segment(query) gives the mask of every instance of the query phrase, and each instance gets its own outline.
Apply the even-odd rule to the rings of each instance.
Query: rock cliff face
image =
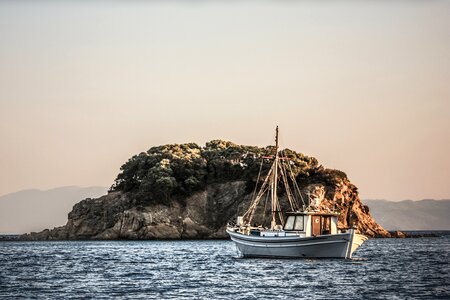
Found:
[[[350,181],[343,179],[338,182],[333,186],[327,186],[319,185],[323,193],[321,197],[319,195],[320,203],[319,207],[322,211],[335,208],[341,212],[338,221],[338,228],[343,229],[355,226],[362,233],[370,237],[391,237],[390,233],[378,224],[375,221],[372,217],[368,206],[362,204],[358,194],[357,188]]]
[[[85,199],[74,206],[68,217],[68,221],[66,225],[49,230],[25,235],[27,239],[45,240],[86,239],[98,239],[102,240],[117,239],[218,239],[227,237],[225,230],[227,222],[237,215],[238,211],[244,210],[244,205],[249,202],[249,197],[246,193],[246,183],[241,181],[209,185],[205,191],[198,192],[187,198],[183,204],[176,200],[171,200],[164,204],[157,204],[146,206],[135,206],[129,197],[121,192],[113,192],[96,199]]]
[[[24,235],[25,239],[38,240],[97,239],[101,240],[120,239],[219,239],[228,237],[225,231],[227,223],[237,216],[244,213],[249,204],[253,190],[248,187],[254,185],[259,170],[263,170],[263,164],[260,169],[254,162],[270,148],[261,148],[235,145],[229,142],[214,141],[201,148],[194,144],[170,145],[154,148],[131,159],[123,166],[115,185],[107,195],[94,199],[86,199],[76,204],[68,216],[67,224],[50,230]],[[335,170],[324,169],[313,159],[286,149],[283,155],[289,156],[296,171],[296,179],[303,195],[307,195],[318,209],[326,211],[331,209],[340,211],[339,227],[343,229],[354,226],[361,232],[371,237],[390,237],[389,233],[376,223],[370,214],[369,208],[361,203],[357,189],[347,178],[345,173]]]
[[[244,212],[250,200],[250,195],[246,190],[246,183],[241,181],[209,185],[205,191],[198,192],[186,199],[184,205],[174,199],[165,204],[157,204],[146,206],[134,206],[126,194],[119,192],[113,192],[96,199],[86,199],[75,205],[69,215],[68,223],[64,226],[26,235],[25,238],[35,240],[97,239],[101,240],[120,239],[219,239],[228,237],[225,231],[227,222]],[[348,182],[343,182],[334,187],[321,186],[325,192],[321,198],[320,209],[324,210],[336,207],[342,212],[339,218],[339,227],[343,229],[353,225],[357,227],[359,231],[371,237],[390,237],[389,233],[376,223],[369,213],[369,209],[361,203],[355,186]]]

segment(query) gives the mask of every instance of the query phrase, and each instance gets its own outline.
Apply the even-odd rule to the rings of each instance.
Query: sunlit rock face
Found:
[[[260,183],[266,171],[271,162],[260,158],[273,152],[273,147],[262,148],[250,146],[242,146],[227,142],[217,140],[207,143],[205,147],[200,147],[195,144],[169,145],[155,147],[130,159],[122,168],[111,190],[107,195],[94,199],[86,199],[76,204],[68,216],[68,220],[65,226],[26,235],[26,239],[98,239],[102,240],[117,239],[204,239],[227,238],[225,230],[227,223],[238,216],[244,214],[250,202],[256,182]],[[368,207],[362,204],[356,187],[351,183],[343,172],[324,168],[314,159],[287,149],[280,152],[289,159],[305,205],[310,205],[316,211],[340,211],[339,228],[343,229],[355,226],[361,232],[371,237],[389,237],[389,233],[376,223],[370,215]],[[266,220],[261,206],[254,219],[256,223],[263,224]],[[284,199],[283,189],[280,189],[280,198]]]
[[[313,184],[308,186],[304,189],[306,192],[307,196],[309,199],[309,206],[314,210],[319,210],[321,206],[321,204],[325,198],[325,193],[326,189],[324,185],[320,184]]]
[[[196,193],[185,200],[185,205],[173,200],[166,204],[157,204],[146,206],[133,206],[132,201],[124,194],[120,192],[114,192],[97,199],[86,199],[75,205],[65,226],[26,236],[31,239],[99,239],[103,240],[118,239],[206,239],[227,238],[225,228],[228,221],[243,213],[250,200],[251,195],[246,192],[246,182],[231,182],[230,183],[216,184],[210,186],[204,191]],[[364,205],[360,201],[356,189],[351,183],[347,182],[333,187],[323,186],[315,191],[320,191],[320,204],[317,211],[327,211],[335,210],[340,211],[339,228],[344,229],[354,225],[363,233],[371,237],[387,237],[391,235],[375,222]]]
[[[323,186],[325,192],[319,207],[319,211],[336,211],[340,213],[338,227],[341,229],[345,229],[351,227],[355,227],[362,233],[370,237],[391,237],[390,233],[387,231],[374,220],[370,214],[369,208],[362,204],[356,187],[347,179],[339,179],[335,185]]]

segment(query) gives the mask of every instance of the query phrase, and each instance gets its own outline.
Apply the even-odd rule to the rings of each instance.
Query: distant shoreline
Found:
[[[406,236],[406,238],[425,237],[438,237],[444,235],[450,235],[450,230],[402,230],[401,232],[405,234]],[[392,233],[394,231],[388,231]]]
[[[450,235],[450,230],[406,230],[402,231],[400,230],[401,233],[405,234],[405,238],[412,238],[435,237],[439,237],[445,235]],[[28,240],[23,238],[23,235],[19,234],[0,234],[0,242],[13,241],[26,241],[31,242],[50,241],[48,242],[55,241],[132,241],[127,239],[113,239],[109,240],[103,239],[69,240]],[[150,239],[134,240],[137,241],[176,241],[199,240],[227,240],[228,238],[222,239],[224,238],[219,238],[215,239],[209,238],[211,239]],[[388,232],[392,233],[390,234],[397,232],[393,230]],[[400,238],[398,237],[392,237],[395,238]]]

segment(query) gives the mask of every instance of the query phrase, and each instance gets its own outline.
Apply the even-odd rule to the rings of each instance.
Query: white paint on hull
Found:
[[[244,257],[275,257],[298,258],[351,258],[352,253],[368,238],[362,235],[356,234],[353,229],[345,233],[327,235],[323,235],[315,237],[264,237],[247,235],[228,229],[227,231],[231,238],[236,244],[237,247]]]

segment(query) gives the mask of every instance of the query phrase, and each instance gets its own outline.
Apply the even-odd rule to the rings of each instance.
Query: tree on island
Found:
[[[207,143],[204,148],[194,143],[175,144],[153,147],[148,150],[132,157],[121,167],[121,171],[109,191],[121,191],[129,194],[139,203],[163,203],[171,197],[180,198],[191,195],[195,192],[204,190],[207,184],[234,181],[247,181],[249,188],[254,186],[260,170],[262,175],[267,174],[271,164],[270,158],[275,152],[274,146],[262,147],[238,145],[228,141],[214,140]],[[300,185],[310,184],[316,182],[324,182],[331,185],[336,183],[338,178],[343,179],[348,177],[341,171],[323,168],[316,159],[291,150],[286,149],[279,152],[283,157],[289,160],[290,167],[296,179]]]

